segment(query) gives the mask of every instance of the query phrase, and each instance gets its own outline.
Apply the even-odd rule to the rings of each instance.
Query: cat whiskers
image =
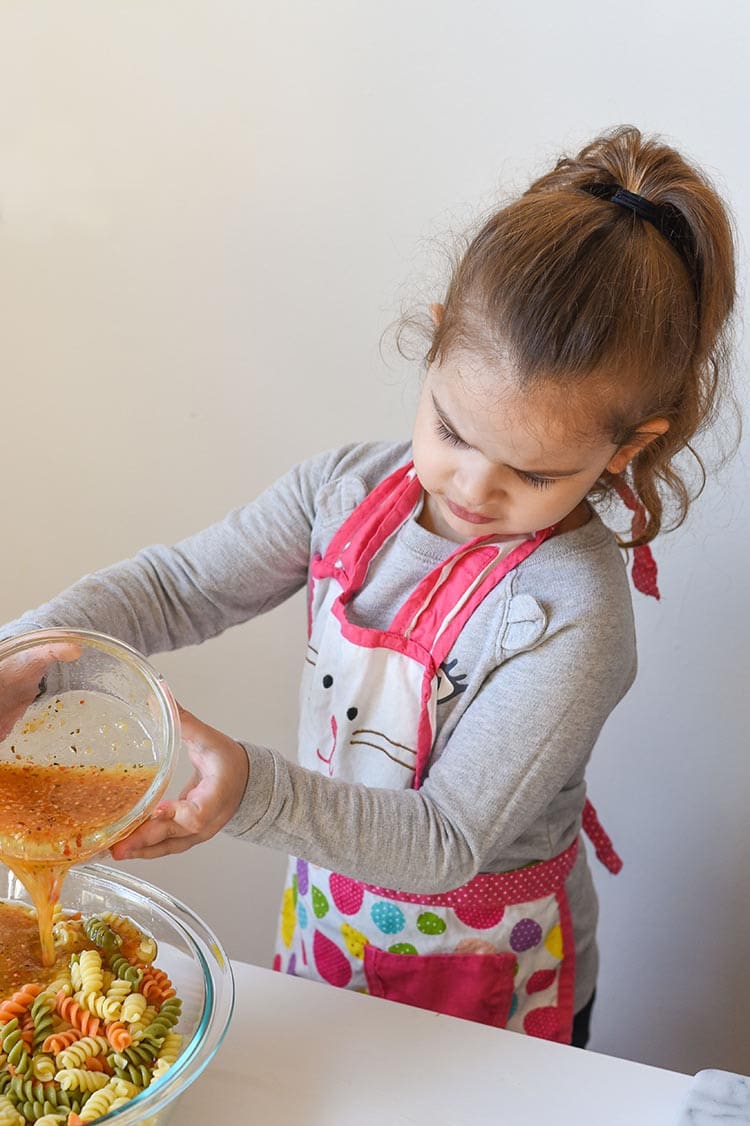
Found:
[[[393,748],[407,753],[416,756],[416,750],[390,739],[381,732],[371,729],[357,729],[352,734],[349,745],[366,745],[378,750],[399,765],[410,771],[414,769],[414,764],[403,761],[383,746],[366,739],[358,739],[354,736],[363,735],[372,735],[388,743]]]

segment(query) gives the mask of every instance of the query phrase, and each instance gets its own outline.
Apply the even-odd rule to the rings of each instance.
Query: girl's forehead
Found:
[[[473,445],[510,444],[523,451],[536,448],[565,458],[571,449],[579,449],[583,446],[600,447],[607,439],[603,418],[601,384],[562,386],[557,381],[540,379],[529,387],[521,387],[508,365],[491,366],[472,357],[458,357],[454,361],[430,368],[427,391],[461,437]]]

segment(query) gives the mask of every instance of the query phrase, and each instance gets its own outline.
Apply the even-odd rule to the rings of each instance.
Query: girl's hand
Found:
[[[151,817],[127,837],[113,846],[110,852],[115,859],[150,858],[182,852],[212,837],[227,823],[238,808],[248,782],[249,765],[245,749],[230,737],[203,723],[190,713],[180,708],[183,741],[194,767],[194,775],[177,800],[166,800],[159,803]]]
[[[30,705],[44,690],[44,678],[49,666],[56,662],[73,662],[81,656],[81,646],[72,642],[55,642],[7,657],[0,665],[0,742],[9,734]]]

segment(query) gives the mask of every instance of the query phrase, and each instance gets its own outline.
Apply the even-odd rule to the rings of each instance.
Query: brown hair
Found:
[[[632,440],[645,420],[662,416],[670,422],[669,430],[642,449],[629,464],[628,479],[648,514],[642,533],[622,546],[649,543],[663,527],[665,497],[676,509],[670,528],[679,527],[706,479],[703,463],[689,443],[714,419],[722,394],[729,394],[729,323],[735,295],[735,272],[732,230],[727,210],[706,176],[658,138],[646,138],[634,127],[622,126],[595,139],[572,158],[563,158],[514,202],[495,213],[479,230],[456,266],[445,297],[443,315],[433,334],[426,362],[439,362],[453,347],[465,347],[497,359],[500,349],[511,357],[518,385],[527,389],[548,380],[570,389],[598,376],[590,386],[608,390],[609,408],[603,427],[618,447]],[[671,242],[666,235],[628,209],[591,192],[616,185],[668,209],[682,227],[682,238]],[[701,483],[694,493],[672,463],[683,448],[696,457]],[[592,496],[607,497],[615,482],[606,472]]]

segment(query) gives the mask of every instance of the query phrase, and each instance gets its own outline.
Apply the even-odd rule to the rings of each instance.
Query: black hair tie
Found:
[[[689,273],[697,301],[700,302],[701,275],[693,233],[683,213],[670,203],[656,204],[641,195],[631,192],[616,184],[593,183],[582,187],[584,191],[596,197],[616,204],[631,211],[640,218],[652,224],[670,243],[681,257]]]

